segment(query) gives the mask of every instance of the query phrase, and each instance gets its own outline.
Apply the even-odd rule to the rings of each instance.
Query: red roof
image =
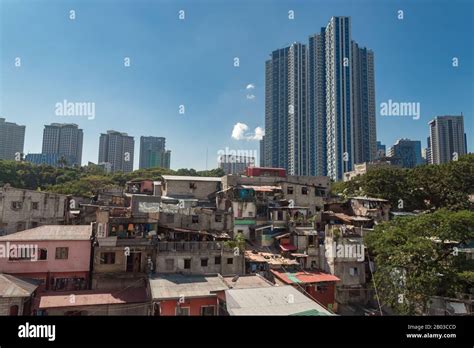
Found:
[[[340,280],[339,278],[333,275],[321,272],[316,271],[296,272],[295,273],[289,272],[280,272],[276,270],[270,270],[276,277],[282,281],[287,284],[295,284],[300,283],[307,284],[323,282],[336,282]]]

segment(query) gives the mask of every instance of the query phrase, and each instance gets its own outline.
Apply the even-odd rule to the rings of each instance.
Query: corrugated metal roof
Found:
[[[20,278],[10,275],[6,274],[0,274],[0,297],[29,297],[35,291],[38,286],[40,282],[36,280],[32,279]]]
[[[293,315],[309,311],[316,311],[322,315],[334,315],[318,304],[291,286],[275,286],[273,287],[242,289],[231,289],[225,291],[226,297],[226,302],[227,310],[230,315]]]
[[[220,277],[216,276],[193,275],[171,274],[160,274],[149,278],[152,297],[154,300],[173,299],[199,297],[212,296],[212,292],[225,290],[229,288]]]
[[[220,182],[222,178],[218,177],[210,177],[190,176],[184,176],[166,175],[162,175],[163,180],[174,181],[209,181]]]
[[[89,240],[92,233],[92,227],[89,225],[46,225],[0,237],[0,241],[30,241],[53,240]]]

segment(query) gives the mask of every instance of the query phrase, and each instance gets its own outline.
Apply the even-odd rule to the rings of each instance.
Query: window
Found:
[[[58,259],[68,259],[68,247],[57,247],[56,249],[56,253],[55,258]]]
[[[194,183],[189,183],[189,188],[192,189],[196,189],[196,184]]]
[[[308,187],[304,186],[301,188],[301,191],[302,195],[307,195],[309,190],[308,191]]]
[[[22,231],[26,229],[26,223],[24,222],[18,222],[16,227],[17,231],[18,232]]]
[[[287,194],[292,195],[294,191],[293,192],[293,187],[292,186],[288,186],[287,189]]]
[[[350,275],[353,276],[357,276],[359,272],[358,273],[358,268],[356,267],[351,267],[349,270]]]
[[[215,222],[222,222],[223,219],[221,214],[217,214],[216,216],[215,214]]]
[[[221,263],[221,256],[216,256],[214,260],[214,264],[216,265],[220,265]]]
[[[248,217],[253,217],[254,216],[254,212],[253,211],[249,211],[248,213]]]
[[[115,264],[115,252],[105,252],[100,254],[100,263],[103,264]]]
[[[18,210],[22,209],[23,203],[19,201],[15,201],[11,202],[11,209],[16,210]]]
[[[174,259],[166,259],[165,262],[165,269],[168,271],[173,271],[174,267]]]
[[[326,194],[325,190],[321,188],[316,188],[315,191],[315,196],[320,197],[324,197]]]
[[[277,211],[277,221],[282,221],[283,219],[283,212],[281,211]]]
[[[189,316],[190,314],[190,308],[188,307],[179,307],[179,305],[176,309],[176,315],[179,316]]]
[[[184,269],[190,269],[191,267],[191,259],[184,259]]]
[[[201,261],[201,267],[207,267],[208,265],[208,259],[206,258],[202,258]]]
[[[39,203],[37,202],[32,202],[32,206],[31,209],[34,210],[38,210],[39,208]]]
[[[233,258],[227,258],[227,263],[228,265],[232,265],[233,263]]]
[[[201,309],[201,316],[214,316],[215,314],[215,306],[202,306]]]
[[[38,251],[38,260],[47,260],[47,249],[43,248],[40,248]]]
[[[199,216],[197,215],[192,215],[192,223],[199,223]]]

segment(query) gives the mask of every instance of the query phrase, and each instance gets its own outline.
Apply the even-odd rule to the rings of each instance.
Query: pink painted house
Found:
[[[92,227],[80,225],[46,225],[0,237],[0,272],[12,275],[42,280],[37,292],[47,291],[88,290],[91,259],[91,243]]]

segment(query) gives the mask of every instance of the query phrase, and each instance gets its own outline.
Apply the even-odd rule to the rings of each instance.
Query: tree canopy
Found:
[[[333,184],[332,193],[347,195],[365,195],[388,199],[394,211],[407,211],[446,208],[454,210],[467,209],[471,207],[468,196],[470,194],[474,194],[474,154],[461,156],[459,160],[440,165],[424,165],[409,169],[387,166],[373,168],[363,175],[358,176],[347,182],[338,182]]]
[[[0,185],[9,184],[14,187],[27,189],[44,191],[88,197],[94,194],[98,190],[111,187],[123,187],[127,181],[138,179],[145,179],[160,180],[163,175],[215,176],[220,177],[225,174],[221,168],[204,171],[197,171],[193,169],[181,169],[175,170],[160,168],[141,169],[128,173],[123,173],[105,174],[102,168],[96,165],[92,164],[78,168],[74,167],[55,167],[44,165],[35,165],[31,163],[22,161],[4,161],[0,160]]]
[[[412,217],[400,217],[393,220],[379,225],[365,237],[365,242],[376,266],[374,277],[375,283],[381,303],[390,307],[400,314],[409,315],[424,313],[430,297],[435,296],[455,297],[459,293],[471,293],[474,289],[474,262],[462,248],[474,239],[474,212],[465,210],[459,211],[450,211],[446,209],[442,209],[435,212]]]

